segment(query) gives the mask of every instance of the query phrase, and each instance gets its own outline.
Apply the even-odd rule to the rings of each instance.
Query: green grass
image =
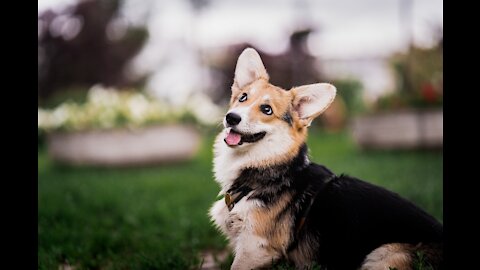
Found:
[[[38,247],[39,269],[58,269],[60,264],[67,263],[81,269],[198,269],[201,264],[200,252],[206,249],[219,250],[227,246],[224,240],[214,229],[207,218],[207,210],[215,199],[219,189],[213,180],[211,169],[213,133],[206,133],[201,151],[194,160],[181,164],[145,168],[113,169],[84,167],[80,168],[61,166],[52,162],[43,148],[39,147],[38,158],[38,231],[39,243]],[[317,130],[311,130],[309,139],[310,153],[313,161],[324,164],[338,174],[345,173],[388,188],[413,201],[440,220],[443,220],[442,154],[438,152],[415,152],[387,151],[362,152],[357,150],[351,139],[346,133],[336,134],[327,134]]]

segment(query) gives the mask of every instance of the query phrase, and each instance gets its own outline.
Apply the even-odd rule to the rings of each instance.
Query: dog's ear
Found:
[[[293,108],[297,113],[300,119],[300,123],[304,126],[310,126],[312,120],[318,116],[330,106],[334,99],[336,94],[336,89],[333,85],[326,83],[318,83],[314,84],[306,85],[294,88],[291,90],[293,94]]]
[[[269,78],[265,68],[261,59],[257,51],[252,48],[246,48],[240,55],[237,62],[236,67],[235,74],[234,85],[240,89],[246,85],[258,79],[262,78],[268,80]]]

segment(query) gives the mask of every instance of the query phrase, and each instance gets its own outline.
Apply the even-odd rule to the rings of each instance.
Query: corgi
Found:
[[[220,194],[223,198],[215,202],[208,213],[217,229],[227,238],[234,255],[231,269],[238,270],[264,268],[282,260],[299,269],[308,269],[315,265],[332,269],[411,269],[419,258],[435,269],[441,269],[443,264],[443,225],[417,206],[396,194],[383,188],[350,176],[334,174],[328,167],[310,162],[306,144],[307,130],[313,120],[328,108],[335,98],[336,88],[327,82],[295,87],[287,91],[269,83],[269,76],[258,53],[253,48],[247,48],[240,54],[236,66],[229,109],[223,120],[224,130],[215,138],[213,167],[215,179],[220,186]]]

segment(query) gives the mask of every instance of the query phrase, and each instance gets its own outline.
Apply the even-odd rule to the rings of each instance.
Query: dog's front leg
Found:
[[[268,246],[268,242],[265,238],[252,234],[247,233],[243,233],[239,235],[235,249],[235,257],[231,269],[234,270],[246,270],[255,269],[269,265],[280,257],[280,254]]]

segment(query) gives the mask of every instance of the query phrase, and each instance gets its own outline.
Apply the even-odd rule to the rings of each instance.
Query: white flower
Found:
[[[200,93],[196,93],[190,97],[187,103],[187,109],[191,111],[200,122],[207,125],[212,125],[216,124],[220,122],[222,118],[224,113],[222,108],[213,103],[209,97],[204,94]]]
[[[110,88],[104,88],[103,86],[99,85],[95,85],[89,90],[88,95],[88,102],[94,105],[99,106],[107,107],[112,106],[119,103],[119,95],[117,91],[114,90],[116,89]]]
[[[110,128],[121,125],[138,126],[156,122],[168,122],[177,120],[183,117],[188,113],[192,113],[198,121],[206,125],[215,124],[219,122],[223,114],[223,110],[217,106],[206,96],[202,94],[197,94],[191,97],[187,104],[183,106],[174,106],[162,100],[153,99],[141,93],[136,92],[120,91],[110,88],[105,88],[100,85],[95,85],[89,90],[87,102],[83,104],[70,103],[70,102],[63,103],[53,110],[47,110],[38,108],[38,128],[47,130],[63,128],[77,130],[96,128]]]
[[[133,121],[133,122],[137,123],[141,123],[145,118],[148,112],[149,107],[149,103],[147,99],[142,95],[138,94],[133,94],[130,98],[127,103],[129,111],[129,115]]]
[[[38,128],[43,129],[50,129],[51,127],[50,115],[49,111],[39,108],[38,109]]]
[[[69,114],[72,110],[72,106],[68,103],[64,103],[54,109],[50,116],[51,126],[53,128],[57,128],[63,125],[71,115],[76,115],[74,114]]]

